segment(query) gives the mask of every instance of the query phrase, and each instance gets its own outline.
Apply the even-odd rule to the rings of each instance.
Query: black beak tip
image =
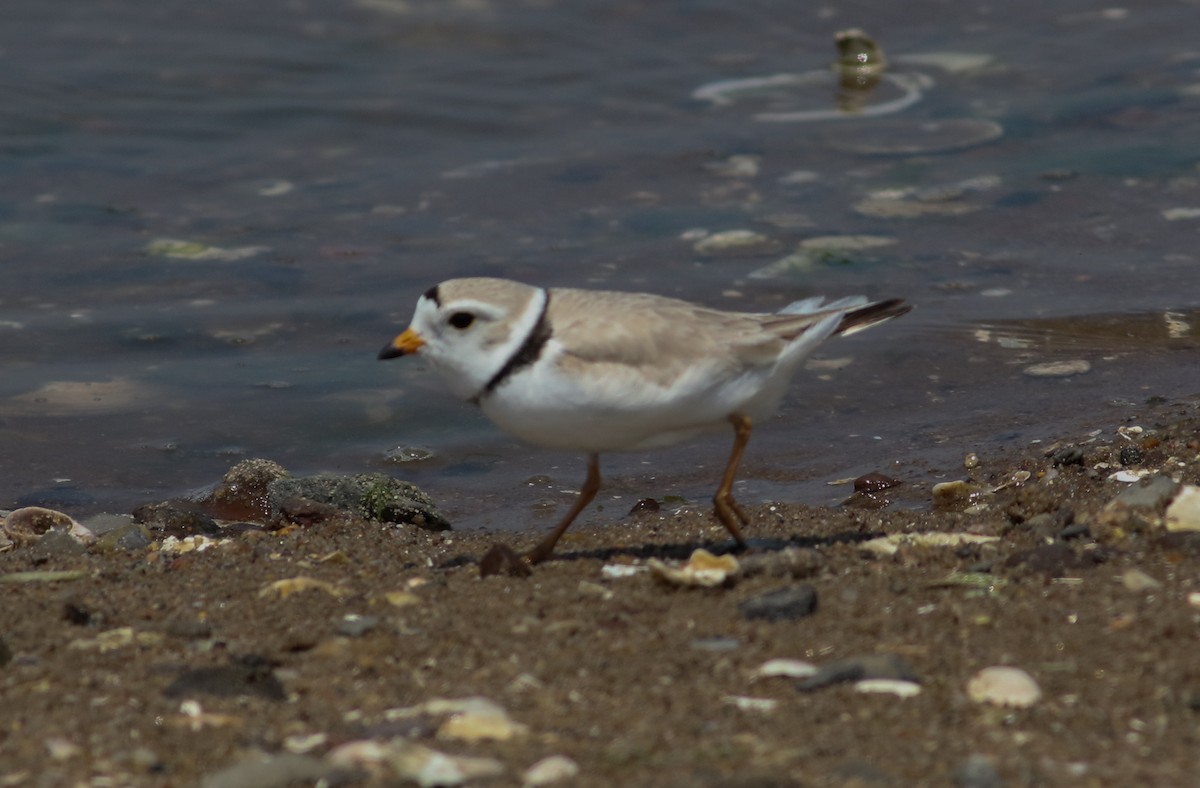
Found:
[[[400,357],[405,355],[404,351],[398,349],[389,343],[379,353],[377,357],[380,360],[385,360]]]

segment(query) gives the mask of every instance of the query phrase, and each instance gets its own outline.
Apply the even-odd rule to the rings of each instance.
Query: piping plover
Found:
[[[410,326],[379,353],[380,360],[420,353],[458,397],[478,405],[496,425],[531,444],[587,452],[589,469],[579,497],[557,527],[526,556],[533,564],[546,559],[561,536],[600,488],[599,453],[661,448],[732,424],[736,436],[714,503],[716,515],[741,547],[746,544],[739,527],[749,520],[730,492],[753,422],[774,412],[803,359],[828,336],[855,332],[905,313],[911,308],[897,298],[873,303],[857,296],[823,304],[821,297],[797,301],[775,314],[726,312],[652,294],[536,287],[500,278],[449,279],[420,296]]]

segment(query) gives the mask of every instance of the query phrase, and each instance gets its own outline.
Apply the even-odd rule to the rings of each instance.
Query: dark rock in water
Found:
[[[286,693],[283,686],[275,676],[267,659],[253,655],[248,655],[227,666],[197,668],[184,671],[166,688],[165,693],[168,697],[187,697],[198,694],[225,697],[233,697],[253,695],[276,701],[286,700]]]
[[[208,623],[197,619],[190,619],[174,618],[166,622],[165,629],[166,634],[176,638],[201,640],[212,636],[212,628]]]
[[[291,524],[306,527],[330,520],[345,514],[343,510],[332,504],[324,503],[307,498],[295,498],[280,502],[278,506],[279,514],[275,521],[276,525]]]
[[[196,505],[180,502],[168,501],[157,504],[149,504],[138,507],[133,512],[134,521],[145,525],[158,538],[169,536],[184,538],[197,535],[218,536],[222,531],[213,518],[198,510]]]
[[[814,675],[798,682],[796,686],[799,690],[809,691],[844,682],[856,682],[863,679],[896,679],[915,682],[919,681],[911,665],[902,656],[891,654],[880,654],[848,658],[836,661],[822,668]]]
[[[528,577],[532,575],[532,570],[528,562],[524,559],[511,548],[503,544],[495,544],[480,560],[479,565],[481,578],[496,575],[505,575],[513,577]]]
[[[891,488],[903,483],[899,480],[895,479],[878,472],[872,472],[859,477],[854,480],[854,490],[857,492],[873,492]]]
[[[877,472],[872,472],[859,477],[854,480],[854,493],[841,504],[846,507],[870,510],[882,509],[890,504],[891,500],[883,491],[902,485],[901,481]]]
[[[817,606],[817,594],[815,588],[807,584],[801,584],[776,590],[744,601],[738,605],[743,618],[750,620],[785,621],[796,620],[814,613]]]
[[[277,479],[268,486],[268,497],[273,515],[278,516],[283,503],[303,499],[331,505],[368,519],[383,522],[409,524],[429,530],[449,530],[450,524],[434,505],[431,498],[413,484],[401,481],[382,474],[366,474],[350,477],[327,474],[306,477]]]
[[[208,502],[220,519],[246,519],[262,522],[268,520],[273,513],[269,493],[269,486],[277,480],[289,478],[290,474],[285,468],[274,461],[259,458],[244,460],[233,466],[225,475],[209,497]]]
[[[0,638],[0,667],[3,667],[9,663],[13,658],[13,654],[3,639],[4,638]]]
[[[636,515],[644,513],[653,513],[661,511],[661,507],[658,501],[652,498],[644,498],[637,501],[629,511],[629,515]]]

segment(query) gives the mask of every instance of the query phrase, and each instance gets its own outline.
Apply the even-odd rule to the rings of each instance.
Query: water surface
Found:
[[[725,308],[768,310],[809,294],[903,296],[918,306],[903,320],[821,349],[830,364],[802,375],[781,414],[757,430],[739,497],[829,503],[842,494],[824,482],[877,469],[918,480],[953,473],[962,454],[1076,434],[1134,419],[1147,398],[1195,395],[1200,231],[1200,52],[1193,41],[1200,14],[1196,2],[1150,2],[1099,10],[1094,3],[907,3],[901,8],[857,1],[799,8],[793,3],[304,1],[50,3],[8,0],[0,27],[0,359],[0,507],[40,501],[78,512],[121,511],[209,484],[237,459],[265,455],[299,472],[389,470],[425,485],[462,524],[526,528],[583,479],[580,458],[527,448],[497,431],[470,407],[450,401],[418,360],[377,363],[375,351],[405,324],[418,294],[448,276],[499,275],[541,284],[651,290]],[[857,25],[877,38],[896,73],[919,77],[921,99],[896,113],[801,123],[759,122],[752,101],[715,105],[692,94],[713,81],[825,70],[836,31]],[[656,454],[606,457],[602,518],[647,495],[706,499],[729,444],[722,437]],[[705,233],[753,229],[768,242],[744,256],[703,256],[694,246]],[[826,235],[884,238],[882,245],[780,265],[806,240]],[[1045,360],[1087,360],[1091,371],[1069,377],[1033,378],[1023,370]],[[813,110],[835,107],[833,81],[794,99]],[[387,459],[396,446],[429,450],[432,459],[404,464]],[[969,130],[995,127],[1000,134],[972,139]]]

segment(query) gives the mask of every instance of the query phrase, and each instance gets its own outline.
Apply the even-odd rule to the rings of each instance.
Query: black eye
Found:
[[[475,315],[469,312],[455,312],[450,316],[448,321],[450,325],[457,329],[465,329],[471,325],[475,319]]]

